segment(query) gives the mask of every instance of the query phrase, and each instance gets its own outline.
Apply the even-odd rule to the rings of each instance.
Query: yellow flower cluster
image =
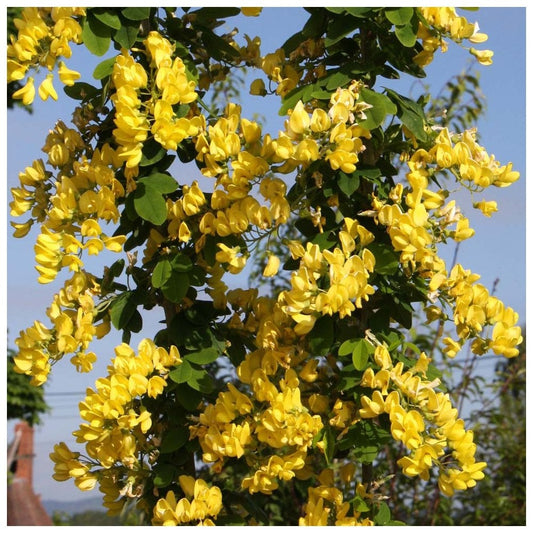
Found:
[[[323,425],[320,416],[309,412],[302,399],[300,381],[295,367],[305,359],[305,353],[296,353],[294,332],[290,326],[291,319],[287,317],[273,300],[265,297],[258,298],[256,290],[235,290],[228,293],[228,301],[236,311],[229,323],[232,329],[256,332],[255,342],[258,349],[248,353],[236,371],[246,393],[239,391],[232,384],[228,384],[228,390],[220,393],[215,403],[206,405],[196,425],[191,427],[191,436],[199,439],[205,463],[214,463],[214,471],[221,471],[225,457],[245,458],[251,469],[250,475],[244,478],[241,485],[251,493],[261,492],[268,495],[278,488],[280,480],[289,480],[306,472],[306,457]],[[300,372],[300,379],[312,381],[312,370],[305,365]]]
[[[447,129],[443,129],[438,135],[430,152],[433,162],[441,169],[452,169],[458,177],[461,182],[475,186],[476,190],[481,190],[490,186],[507,187],[519,179],[519,173],[512,170],[512,162],[502,167],[493,155],[489,155],[485,149],[476,142],[476,130],[468,130],[460,134],[451,136]]]
[[[93,152],[83,142],[78,132],[65,126],[62,122],[58,122],[47,138],[43,151],[48,154],[48,163],[59,171],[56,179],[45,167],[43,161],[39,159],[19,174],[21,187],[12,189],[11,216],[20,216],[30,211],[32,217],[25,223],[12,223],[16,237],[23,237],[28,233],[35,220],[43,223],[35,246],[36,268],[40,275],[38,279],[39,283],[48,283],[54,280],[61,269],[67,267],[76,273],[84,266],[79,253],[86,249],[89,255],[98,255],[104,248],[119,253],[126,238],[122,235],[112,237],[104,234],[98,220],[115,223],[120,219],[116,200],[124,195],[124,189],[115,176],[113,169],[116,163],[116,154],[107,144]],[[91,159],[83,154],[84,148]]]
[[[485,42],[488,38],[486,34],[480,33],[477,23],[472,24],[464,17],[458,16],[454,7],[418,7],[419,11],[423,15],[430,27],[423,23],[419,22],[417,37],[422,40],[423,51],[418,54],[414,57],[415,62],[421,66],[427,66],[433,59],[434,54],[437,49],[441,48],[444,53],[447,49],[447,45],[442,36],[447,36],[459,43],[466,39],[475,44]],[[491,65],[493,52],[489,50],[478,50],[472,47],[468,50],[478,61],[481,65]]]
[[[119,147],[118,151],[120,159],[125,162],[125,175],[129,178],[135,177],[138,173],[138,165],[142,156],[143,142],[147,139],[150,126],[145,112],[141,111],[141,101],[138,92],[147,86],[148,80],[147,75],[141,64],[137,63],[127,51],[123,51],[116,59],[113,67],[112,80],[116,91],[111,98],[115,106],[116,112],[114,120],[116,127],[113,131],[113,136]]]
[[[404,474],[428,480],[431,468],[436,465],[439,470],[439,487],[444,494],[451,495],[456,490],[462,490],[475,485],[477,481],[484,477],[483,470],[487,463],[475,461],[476,446],[473,442],[473,431],[464,429],[464,421],[457,418],[457,409],[453,408],[448,394],[434,391],[439,384],[439,380],[428,381],[424,376],[429,361],[425,353],[420,354],[418,362],[410,369],[404,371],[404,365],[400,362],[393,366],[389,351],[385,345],[379,345],[375,347],[374,360],[380,369],[376,374],[370,366],[364,373],[361,385],[375,389],[371,396],[362,396],[361,401],[362,407],[359,412],[361,418],[374,418],[384,413],[388,415],[391,425],[391,434],[395,440],[401,441],[410,453],[397,461]]]
[[[327,526],[331,525],[340,526],[371,526],[375,524],[370,519],[366,518],[359,520],[361,513],[354,511],[352,516],[348,515],[350,508],[350,502],[344,500],[344,495],[342,491],[334,486],[334,477],[332,469],[324,469],[317,478],[321,484],[316,487],[310,487],[308,490],[308,500],[304,506],[305,515],[299,519],[299,526]],[[357,484],[356,493],[362,497],[366,496],[366,492],[361,484]]]
[[[271,141],[271,147],[268,151],[272,163],[283,163],[276,169],[287,174],[300,165],[305,168],[315,161],[322,159],[328,161],[332,169],[353,173],[359,160],[358,156],[365,148],[362,138],[370,139],[370,132],[357,124],[357,119],[364,119],[364,110],[370,106],[359,100],[361,82],[354,82],[346,89],[339,88],[331,95],[328,112],[320,108],[315,108],[310,116],[301,100],[289,113],[289,117],[285,123],[285,131],[280,133],[279,137]],[[268,147],[269,138],[265,138],[265,143]]]
[[[153,423],[151,414],[143,404],[142,398],[155,398],[161,394],[165,388],[169,369],[181,363],[180,353],[173,345],[168,351],[155,345],[150,339],[144,339],[139,343],[137,356],[131,347],[124,343],[115,348],[115,357],[108,368],[109,376],[96,380],[95,389],[88,388],[86,397],[80,404],[80,416],[86,421],[73,433],[78,443],[85,443],[86,454],[90,459],[86,464],[92,467],[95,462],[104,470],[98,472],[116,472],[114,486],[117,487],[119,474],[128,480],[134,479],[136,484],[142,484],[143,479],[148,473],[140,455],[150,452],[155,447],[148,435]],[[93,487],[85,483],[86,471],[83,467],[72,468],[70,461],[74,458],[72,453],[67,453],[65,446],[61,445],[62,453],[52,454],[56,472],[62,480],[73,477],[81,490],[89,490]],[[124,495],[111,491],[108,498],[104,498],[104,506],[118,512],[125,502],[124,498],[117,502],[115,497]]]
[[[87,350],[94,336],[100,338],[107,333],[109,325],[106,321],[95,327],[94,322],[96,312],[94,298],[99,292],[99,287],[91,275],[81,271],[74,274],[71,279],[67,280],[63,288],[54,297],[52,304],[47,310],[47,314],[52,324],[51,328],[47,328],[41,321],[35,321],[34,325],[20,332],[20,336],[16,340],[18,352],[14,359],[16,371],[31,375],[33,385],[42,385],[47,379],[52,364],[60,359],[66,354],[70,353],[75,354],[70,360],[78,370],[84,372],[90,371],[97,355]]]
[[[348,328],[366,330],[364,307],[379,286],[381,273],[371,243],[387,234],[400,262],[398,275],[423,278],[429,287],[428,301],[451,304],[458,340],[445,338],[446,353],[453,357],[468,339],[476,355],[492,350],[507,357],[515,356],[522,338],[516,313],[490,294],[470,272],[457,265],[448,276],[444,262],[437,254],[437,244],[449,238],[462,241],[475,233],[452,200],[446,204],[447,192],[428,187],[435,172],[448,171],[474,193],[491,185],[504,187],[519,179],[511,164],[503,167],[476,142],[474,130],[454,136],[442,129],[430,149],[416,149],[407,159],[407,185],[397,184],[385,199],[369,179],[358,190],[373,203],[357,216],[368,216],[383,227],[373,233],[358,219],[348,217],[334,195],[317,206],[308,185],[320,187],[334,175],[355,172],[372,134],[360,125],[368,108],[362,81],[335,90],[327,104],[295,103],[277,137],[262,133],[260,125],[241,116],[241,107],[229,102],[220,117],[207,119],[197,104],[197,84],[173,43],[151,30],[137,49],[120,51],[113,65],[110,88],[115,115],[111,142],[92,149],[94,110],[89,106],[74,113],[78,132],[59,122],[46,139],[47,165],[38,159],[20,175],[21,186],[13,190],[12,216],[31,212],[32,219],[14,226],[16,236],[25,236],[36,219],[42,226],[34,250],[41,284],[53,281],[62,267],[74,271],[47,311],[52,327],[36,322],[17,338],[16,370],[33,376],[33,384],[45,383],[52,364],[69,352],[78,371],[90,371],[97,356],[87,350],[92,339],[108,332],[109,316],[96,326],[96,297],[102,296],[95,278],[84,271],[80,252],[121,251],[126,236],[105,236],[99,222],[120,222],[119,203],[136,188],[146,144],[156,142],[167,152],[184,148],[213,188],[203,191],[199,181],[180,185],[165,201],[167,218],[152,226],[142,254],[147,276],[158,260],[179,252],[193,258],[194,276],[200,268],[206,276],[199,289],[210,296],[222,328],[243,341],[236,372],[238,383],[230,383],[211,400],[204,396],[198,414],[190,414],[189,438],[197,440],[213,475],[223,472],[224,464],[240,462],[240,489],[269,495],[291,479],[313,480],[299,525],[372,525],[346,497],[371,498],[363,486],[354,482],[355,468],[350,456],[333,464],[341,479],[329,467],[319,473],[353,426],[386,420],[392,436],[406,452],[397,462],[405,475],[427,479],[437,469],[439,486],[445,495],[474,486],[483,476],[484,463],[476,462],[472,431],[466,429],[447,393],[438,391],[439,381],[426,378],[429,360],[423,352],[409,369],[367,330],[373,353],[359,384],[367,393],[351,396],[339,383],[340,372],[349,370],[334,356],[335,341],[314,353],[315,327],[318,321],[335,315]],[[160,405],[174,393],[166,387],[170,369],[183,363],[176,345],[166,349],[145,338],[135,351],[126,343],[117,346],[106,377],[98,379],[79,406],[83,422],[73,435],[86,448],[84,457],[61,443],[54,448],[55,480],[74,479],[77,487],[88,491],[99,483],[107,509],[119,513],[127,499],[150,491],[166,425]],[[257,242],[290,221],[291,207],[310,219],[317,232],[338,242],[323,248],[315,242],[285,241],[296,268],[291,274],[290,286],[272,298],[258,296],[258,290],[229,290],[222,277],[242,272]],[[43,60],[38,49],[64,27],[64,43],[43,63],[51,71],[62,48],[69,54],[68,42],[79,40],[75,17],[85,12],[80,8],[29,9],[18,23],[19,37],[8,48],[8,75],[22,80],[29,66]],[[165,492],[155,493],[152,525],[212,525],[222,511],[221,489],[183,474]],[[452,8],[421,8],[434,31],[421,24],[418,34],[424,49],[415,60],[427,65],[437,48],[445,48],[443,36],[480,42],[484,37]],[[305,67],[296,69],[281,49],[260,59],[259,41],[247,38],[247,47],[239,49],[240,61],[260,65],[282,96],[301,83]],[[153,298],[162,297],[167,318],[195,304],[192,288],[182,302],[171,302],[154,277]],[[297,172],[304,194],[290,205],[285,181],[277,175]],[[291,56],[319,57],[324,51],[320,42],[303,41]],[[281,260],[267,249],[268,262],[262,274],[267,277],[277,274]],[[33,100],[30,82],[15,95],[25,102]],[[498,209],[494,202],[476,203],[486,216]],[[72,83],[76,76],[62,65],[59,73],[65,83]],[[306,171],[318,160],[329,166],[326,173]],[[42,98],[54,94],[50,76],[41,88]],[[444,312],[432,305],[427,308],[428,318],[443,318]],[[335,231],[324,213],[326,201],[335,217]],[[490,55],[474,51],[480,62],[489,62]],[[486,326],[493,326],[491,338],[482,336]],[[309,71],[309,79],[324,73]],[[260,8],[247,8],[251,16]]]
[[[83,490],[92,490],[96,484],[98,478],[95,474],[90,472],[90,466],[79,460],[81,454],[70,450],[63,441],[58,444],[54,445],[54,451],[49,456],[54,464],[54,473],[52,477],[57,481],[65,481],[69,479],[74,479],[77,487]]]
[[[338,313],[341,319],[349,315],[374,293],[374,288],[368,284],[368,278],[374,269],[375,258],[366,245],[373,240],[373,235],[355,220],[346,218],[344,228],[340,233],[342,249],[337,247],[332,250],[321,250],[317,244],[308,243],[305,250],[302,245],[293,243],[291,248],[292,258],[300,258],[300,267],[291,275],[291,289],[280,293],[279,300],[282,310],[296,322],[295,333],[303,335],[311,330],[319,316]],[[328,277],[327,288],[321,288],[318,283],[320,279]],[[355,238],[359,241],[359,254],[352,254],[356,247]]]
[[[280,48],[275,52],[267,54],[262,58],[261,65],[262,69],[269,79],[277,83],[276,93],[282,97],[296,87],[301,77],[301,73],[285,59],[285,54],[284,50]]]
[[[248,489],[250,493],[261,492],[269,495],[278,488],[278,479],[285,480],[292,479],[305,465],[306,452],[323,426],[320,416],[310,414],[301,402],[299,384],[296,372],[292,368],[286,371],[285,378],[280,380],[279,389],[269,380],[267,371],[260,367],[253,369],[248,381],[248,374],[252,358],[256,360],[262,355],[260,351],[248,357],[245,366],[240,372],[241,380],[252,385],[253,397],[249,397],[229,384],[228,391],[220,393],[215,404],[208,404],[200,416],[198,425],[192,428],[192,435],[198,437],[203,451],[203,461],[210,463],[215,463],[214,468],[220,471],[225,457],[245,457],[254,473],[242,480],[242,488]],[[266,456],[261,460],[253,443],[264,443]],[[267,452],[268,448],[278,450],[274,455]]]
[[[430,288],[437,289],[452,300],[453,317],[459,339],[455,340],[448,337],[443,340],[446,346],[445,353],[450,357],[454,357],[468,339],[473,339],[471,349],[476,355],[481,355],[491,350],[496,354],[509,358],[517,356],[519,352],[518,347],[523,340],[521,329],[517,324],[519,318],[517,313],[510,307],[505,307],[502,301],[491,295],[486,287],[479,283],[475,283],[480,277],[476,274],[472,274],[469,270],[465,271],[461,265],[455,265],[448,278],[444,276],[437,276],[430,282]],[[492,326],[492,338],[484,338],[482,334],[486,326]]]
[[[199,526],[213,526],[215,525],[212,519],[216,519],[218,514],[222,509],[222,494],[219,488],[215,486],[209,487],[205,481],[201,479],[195,479],[191,476],[179,475],[179,482],[185,496],[178,501],[173,491],[169,491],[164,498],[159,499],[154,509],[152,525],[158,526],[174,526],[194,522]]]
[[[57,101],[58,96],[52,84],[53,78],[52,72],[59,60],[59,79],[66,85],[71,85],[80,77],[79,73],[68,69],[60,57],[69,58],[72,52],[70,46],[70,42],[80,44],[82,29],[76,18],[85,15],[85,8],[77,7],[28,7],[23,9],[20,19],[15,19],[14,23],[18,31],[17,36],[11,35],[7,50],[7,82],[22,81],[30,69],[37,69],[44,66],[50,73],[41,83],[38,89],[38,93],[42,100],[46,100],[50,97]],[[35,97],[34,77],[29,76],[23,87],[13,94],[14,99],[22,99],[23,105],[30,105]]]
[[[472,236],[475,232],[469,225],[469,220],[463,216],[453,200],[444,206],[445,198],[443,191],[434,192],[428,188],[429,180],[434,172],[448,169],[455,175],[460,183],[465,184],[470,190],[478,191],[490,186],[505,187],[519,179],[519,173],[512,170],[511,162],[503,167],[476,142],[474,131],[467,131],[459,135],[451,136],[447,129],[443,129],[436,138],[430,150],[418,149],[412,154],[407,163],[409,168],[406,178],[412,189],[404,197],[407,210],[403,211],[400,205],[404,192],[401,186],[395,188],[391,193],[392,204],[387,204],[375,198],[373,204],[377,221],[387,227],[394,249],[401,252],[401,262],[418,268],[420,272],[430,276],[436,274],[443,275],[445,268],[443,261],[436,255],[435,243],[448,236],[459,242]],[[484,214],[489,215],[497,209],[495,202],[475,202],[475,206],[482,210]],[[455,230],[450,230],[447,226],[456,223]],[[430,218],[429,210],[434,212]]]
[[[178,104],[189,104],[196,100],[195,82],[188,79],[183,61],[180,57],[173,58],[174,46],[157,32],[151,31],[144,42],[146,53],[150,61],[148,73],[125,49],[117,57],[113,67],[112,80],[116,91],[111,97],[116,109],[114,137],[120,147],[118,151],[120,159],[126,163],[125,174],[129,180],[129,188],[135,187],[131,179],[138,175],[138,166],[141,159],[144,143],[150,134],[165,148],[175,150],[180,142],[188,137],[197,135],[205,126],[203,116],[195,116],[190,119],[182,116],[178,119],[174,106]]]

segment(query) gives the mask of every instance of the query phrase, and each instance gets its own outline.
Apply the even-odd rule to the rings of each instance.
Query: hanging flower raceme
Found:
[[[43,151],[48,154],[48,164],[55,170],[49,171],[41,159],[37,160],[19,176],[21,187],[12,189],[11,214],[19,217],[30,211],[33,217],[21,224],[13,224],[16,236],[21,237],[27,234],[35,221],[43,223],[35,246],[36,268],[40,275],[37,281],[44,283],[52,282],[63,267],[78,272],[83,266],[81,251],[86,250],[89,255],[96,255],[105,249],[120,253],[126,239],[124,235],[109,236],[104,233],[99,221],[116,223],[119,219],[117,200],[125,194],[124,188],[114,175],[115,154],[108,144],[94,151],[85,144],[79,132],[68,127],[60,121],[47,137]]]
[[[457,409],[453,408],[449,395],[435,390],[440,383],[439,379],[431,381],[424,378],[429,360],[425,354],[421,352],[418,363],[406,371],[402,362],[394,365],[386,345],[379,345],[375,348],[374,359],[380,369],[377,374],[370,368],[365,371],[361,385],[375,389],[371,396],[361,396],[362,407],[359,412],[362,418],[374,418],[384,414],[388,415],[391,425],[391,434],[393,438],[403,443],[409,453],[397,461],[404,474],[412,477],[418,476],[427,481],[433,466],[437,466],[439,473],[439,486],[442,492],[449,496],[456,490],[463,490],[474,485],[485,476],[482,471],[487,465],[482,462],[476,463],[474,458],[476,446],[473,442],[473,431],[464,429],[464,421],[457,418]]]
[[[364,302],[374,292],[374,288],[367,283],[370,273],[374,271],[375,258],[368,248],[363,247],[358,254],[347,254],[339,248],[335,248],[332,252],[328,250],[320,251],[319,246],[308,243],[306,248],[300,256],[300,267],[291,277],[291,289],[281,293],[279,299],[283,311],[297,323],[294,331],[298,334],[303,335],[311,330],[319,316],[338,313],[340,318],[350,315],[357,308],[361,308]],[[344,236],[345,242],[353,239],[350,234],[350,227],[357,232],[356,225],[349,221],[345,225]],[[320,289],[317,282],[328,274],[328,288]]]
[[[167,384],[169,370],[183,362],[175,345],[168,350],[158,347],[148,338],[139,343],[137,355],[129,345],[124,343],[116,347],[114,359],[108,368],[109,375],[96,381],[94,389],[88,388],[86,397],[80,404],[80,415],[85,422],[73,433],[79,443],[84,443],[86,459],[81,460],[78,452],[72,452],[62,443],[50,457],[55,462],[56,479],[62,481],[72,477],[81,490],[91,490],[95,483],[88,483],[86,479],[99,479],[101,490],[108,494],[102,479],[112,472],[115,488],[119,482],[125,486],[123,493],[114,493],[104,504],[115,512],[119,512],[129,497],[135,497],[135,492],[149,474],[149,465],[143,463],[142,456],[152,451],[154,447],[153,439],[160,437],[155,430],[152,415],[143,404],[143,399],[156,398],[162,394]],[[71,467],[76,459],[76,468]]]
[[[81,43],[82,28],[77,19],[85,15],[85,8],[77,7],[56,7],[52,8],[40,7],[27,7],[22,10],[20,19],[15,19],[14,23],[18,31],[16,36],[11,34],[7,50],[7,82],[23,81],[29,71],[44,67],[50,72],[40,84],[37,92],[42,100],[46,100],[50,97],[55,100],[59,99],[53,84],[53,70],[59,63],[59,79],[66,85],[72,85],[74,81],[81,76],[78,72],[68,69],[60,57],[69,58],[72,52],[69,43]],[[34,76],[28,76],[24,85],[13,94],[13,98],[22,100],[23,105],[30,105],[35,98]]]
[[[215,525],[212,519],[216,519],[222,508],[222,494],[219,488],[215,486],[209,487],[204,480],[183,475],[179,477],[179,482],[185,496],[178,501],[173,491],[169,491],[164,498],[159,499],[154,509],[154,515],[152,521],[152,525],[172,526],[194,522],[193,525],[204,526],[211,526]]]
[[[423,51],[416,55],[414,61],[421,66],[426,66],[432,62],[435,51],[441,48],[444,53],[447,49],[447,44],[443,37],[448,37],[457,42],[461,42],[467,40],[476,44],[484,42],[488,39],[486,34],[480,33],[477,23],[471,23],[464,17],[460,17],[457,13],[455,8],[451,7],[420,7],[419,9],[421,14],[427,23],[419,22],[417,37],[422,40]],[[490,65],[492,62],[491,58],[493,54],[491,50],[478,50],[471,47],[469,51],[478,61],[481,65]]]
[[[109,329],[109,321],[104,321],[95,326],[96,319],[95,299],[101,290],[93,276],[81,270],[64,283],[64,287],[54,297],[52,304],[47,310],[47,315],[51,322],[51,327],[46,327],[41,321],[36,321],[33,326],[21,331],[16,341],[19,351],[14,359],[16,371],[30,375],[34,384],[41,385],[46,381],[52,365],[68,354],[73,354],[71,361],[80,372],[90,372],[97,356],[88,349],[93,338],[102,338]]]

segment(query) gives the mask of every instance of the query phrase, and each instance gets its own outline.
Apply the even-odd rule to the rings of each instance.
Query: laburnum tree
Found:
[[[479,282],[479,276],[459,264],[448,267],[436,249],[443,243],[466,240],[475,233],[451,193],[460,187],[471,191],[475,207],[489,217],[498,209],[495,201],[479,200],[479,193],[510,185],[520,177],[510,163],[502,165],[477,142],[475,129],[451,131],[428,112],[429,101],[400,94],[382,84],[401,76],[422,77],[435,52],[454,40],[485,66],[491,63],[492,52],[475,47],[487,37],[453,8],[308,7],[308,22],[275,51],[261,51],[259,39],[220,31],[223,22],[236,15],[261,16],[261,8],[24,7],[7,49],[8,83],[18,82],[12,97],[29,106],[36,96],[56,99],[57,76],[67,95],[78,102],[70,125],[59,121],[46,137],[42,157],[20,173],[20,186],[12,190],[11,216],[27,218],[13,224],[16,238],[26,236],[34,224],[40,230],[34,248],[39,283],[52,283],[63,269],[72,272],[47,309],[48,324],[37,320],[17,337],[16,371],[31,375],[35,387],[45,383],[53,365],[67,356],[80,372],[90,372],[97,357],[90,343],[115,328],[123,334],[104,376],[97,378],[79,406],[82,423],[74,432],[80,451],[59,442],[51,454],[58,482],[72,478],[81,490],[99,489],[109,513],[118,513],[132,501],[152,525],[382,525],[398,523],[387,503],[383,469],[374,464],[379,451],[390,442],[398,442],[395,475],[436,480],[444,498],[481,482],[486,464],[477,460],[473,433],[459,416],[432,360],[408,338],[415,307],[451,333],[441,340],[443,351],[452,358],[465,346],[475,353],[516,357],[522,337],[517,314]],[[243,116],[238,102],[228,100],[220,111],[209,96],[243,69],[256,74],[250,88],[260,115],[264,97],[278,98],[285,128],[276,136],[264,132],[259,121]],[[67,65],[73,45],[83,45],[97,57],[116,50],[96,67],[93,80],[85,80]],[[274,279],[272,292],[246,287],[239,274],[251,262],[262,261],[260,279]],[[142,332],[146,313],[160,310],[160,328],[132,348],[130,334]],[[91,256],[106,252],[119,254],[102,272],[89,272]],[[35,72],[41,68],[49,72],[36,89]]]

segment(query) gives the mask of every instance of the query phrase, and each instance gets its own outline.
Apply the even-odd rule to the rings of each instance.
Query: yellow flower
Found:
[[[56,92],[52,82],[53,78],[53,74],[48,74],[45,79],[40,85],[38,91],[40,98],[45,101],[50,97],[57,102],[58,96]]]
[[[23,105],[30,105],[33,101],[35,97],[34,77],[29,77],[26,83],[22,88],[17,90],[13,95],[13,99],[22,99]]]
[[[222,243],[217,243],[217,245],[220,249],[220,251],[216,253],[216,260],[221,263],[228,263],[228,271],[233,274],[237,274],[243,269],[246,264],[246,257],[241,255],[242,256],[236,256],[240,251],[240,246],[230,247]]]
[[[475,232],[472,228],[469,227],[469,221],[466,217],[462,217],[457,223],[457,227],[453,235],[454,240],[458,242],[465,240],[473,236]]]
[[[481,65],[486,65],[484,66],[491,65],[492,63],[492,57],[494,53],[490,50],[477,50],[473,48],[469,48],[469,53],[473,55]]]
[[[16,223],[11,221],[10,223],[11,225],[15,230],[13,234],[14,238],[21,238],[27,235],[31,228],[35,220],[31,219],[24,223]]]
[[[310,119],[309,115],[305,109],[303,104],[300,99],[290,114],[289,118],[286,124],[287,133],[292,139],[297,138],[305,132],[309,128],[310,124]]]
[[[280,259],[276,256],[272,254],[272,255],[269,256],[267,264],[262,274],[266,277],[272,277],[276,275],[279,269],[280,265]]]
[[[265,96],[267,93],[264,81],[261,79],[257,79],[253,80],[250,86],[250,91],[249,91],[251,95]]]
[[[75,81],[81,77],[81,74],[78,72],[67,68],[64,62],[60,60],[59,65],[58,74],[61,82],[68,86],[74,85]]]
[[[483,201],[481,202],[477,202],[473,204],[473,207],[479,209],[483,214],[484,215],[488,217],[491,217],[493,213],[498,211],[497,204],[495,201]]]
[[[461,350],[462,346],[459,342],[455,341],[448,337],[443,339],[443,343],[445,344],[445,348],[443,351],[448,357],[453,358],[457,355],[457,353]]]
[[[253,17],[259,16],[262,10],[262,7],[241,7],[241,12],[244,16]]]

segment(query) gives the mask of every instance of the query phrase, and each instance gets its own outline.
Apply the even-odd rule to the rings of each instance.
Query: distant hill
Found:
[[[102,496],[94,496],[96,497],[72,501],[54,500],[42,500],[42,503],[45,509],[51,517],[54,511],[65,512],[71,515],[90,510],[106,511],[102,504]]]

